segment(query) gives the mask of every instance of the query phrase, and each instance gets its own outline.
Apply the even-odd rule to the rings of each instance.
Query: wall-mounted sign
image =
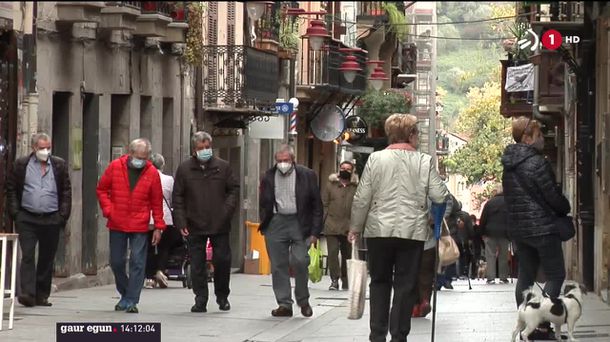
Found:
[[[333,104],[327,104],[322,107],[310,124],[313,135],[321,141],[330,142],[338,138],[343,132],[345,128],[345,119],[343,111],[340,107]]]
[[[368,133],[368,126],[364,119],[359,116],[350,116],[346,118],[346,126],[345,131],[350,133],[350,141],[354,142],[366,137]]]

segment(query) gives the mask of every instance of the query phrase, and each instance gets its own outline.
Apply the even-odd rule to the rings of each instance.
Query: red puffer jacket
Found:
[[[151,210],[154,221],[155,229],[165,229],[165,224],[163,218],[163,194],[159,174],[150,161],[147,162],[133,191],[130,190],[127,164],[129,156],[125,155],[111,162],[101,178],[97,187],[97,196],[104,215],[108,220],[107,225],[108,229],[126,232],[148,232]]]

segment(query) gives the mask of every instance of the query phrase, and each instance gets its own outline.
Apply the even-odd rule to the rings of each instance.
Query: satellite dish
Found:
[[[345,118],[343,110],[338,106],[331,104],[327,104],[322,107],[314,119],[310,122],[310,127],[315,137],[322,141],[329,142],[339,138],[345,128]]]

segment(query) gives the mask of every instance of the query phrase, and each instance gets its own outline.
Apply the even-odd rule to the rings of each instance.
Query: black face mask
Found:
[[[343,179],[344,180],[349,180],[351,178],[351,174],[353,174],[349,171],[341,170],[339,173],[339,178]]]

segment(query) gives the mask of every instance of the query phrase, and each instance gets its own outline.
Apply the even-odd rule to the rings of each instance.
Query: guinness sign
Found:
[[[366,122],[359,116],[350,116],[346,118],[346,127],[345,132],[349,133],[350,138],[349,139],[352,143],[360,140],[366,137],[368,133],[368,126]]]

